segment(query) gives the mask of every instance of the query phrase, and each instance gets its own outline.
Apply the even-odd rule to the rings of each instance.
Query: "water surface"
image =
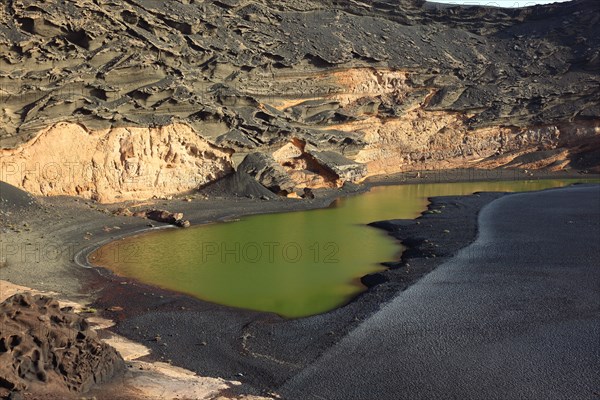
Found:
[[[341,306],[365,289],[360,282],[360,276],[383,269],[380,262],[397,260],[401,256],[402,247],[383,231],[365,225],[371,222],[388,219],[417,217],[428,206],[427,198],[433,196],[470,194],[479,191],[526,191],[565,186],[575,180],[543,180],[537,181],[484,182],[420,184],[378,187],[358,196],[336,200],[330,208],[316,210],[249,216],[235,222],[211,224],[184,230],[163,230],[146,233],[110,243],[91,255],[90,259],[94,264],[109,268],[119,275],[134,278],[146,283],[181,292],[209,301],[236,307],[273,312],[286,317],[300,317],[321,313]]]

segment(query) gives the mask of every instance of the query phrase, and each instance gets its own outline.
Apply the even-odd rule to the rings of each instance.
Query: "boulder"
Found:
[[[70,308],[61,308],[56,300],[46,296],[25,294],[17,294],[0,303],[0,388],[11,391],[26,391],[42,393],[47,387],[58,391],[84,393],[88,391],[96,384],[107,382],[125,371],[125,362],[115,349],[100,340],[83,317],[74,313]]]
[[[183,219],[183,213],[174,213],[164,210],[149,210],[145,212],[145,216],[149,219],[159,222],[171,224],[179,227],[186,228],[191,225],[189,221]]]
[[[367,169],[366,165],[353,161],[334,151],[326,151],[306,150],[307,154],[318,164],[327,170],[337,175],[338,179],[345,183],[345,181],[356,182],[367,176]]]

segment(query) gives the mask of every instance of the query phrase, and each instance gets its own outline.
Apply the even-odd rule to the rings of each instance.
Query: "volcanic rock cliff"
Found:
[[[178,193],[205,185],[239,169],[282,195],[308,188],[334,187],[372,175],[431,168],[475,167],[570,168],[600,170],[600,4],[595,0],[576,0],[568,3],[515,9],[449,6],[415,0],[370,1],[306,0],[6,0],[0,8],[0,131],[2,166],[0,179],[37,194],[74,194],[107,202]]]

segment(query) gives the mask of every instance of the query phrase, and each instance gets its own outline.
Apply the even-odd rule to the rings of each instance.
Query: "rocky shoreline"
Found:
[[[387,271],[362,278],[364,283],[371,288],[346,305],[328,313],[298,320],[286,320],[275,315],[241,310],[213,304],[116,276],[102,269],[82,269],[75,264],[73,255],[109,240],[138,233],[148,228],[146,219],[115,215],[99,205],[89,204],[74,198],[38,198],[22,210],[13,207],[3,208],[2,223],[2,244],[7,265],[0,270],[0,278],[44,290],[53,290],[75,300],[88,302],[104,316],[118,323],[111,331],[151,348],[151,354],[141,359],[168,362],[206,376],[239,381],[245,384],[232,390],[239,393],[269,396],[271,391],[313,360],[392,296],[425,274],[475,237],[477,210],[500,194],[482,194],[467,197],[434,199],[425,214],[416,221],[380,222],[374,225],[393,230],[394,235],[410,247],[400,260],[389,260]],[[533,177],[520,171],[497,171],[493,177],[489,171],[458,170],[441,173],[433,171],[392,176],[363,186],[331,191],[317,191],[315,200],[282,199],[269,201],[209,191],[191,202],[184,199],[161,200],[138,207],[158,206],[183,212],[194,224],[233,219],[253,213],[278,212],[325,207],[338,196],[359,194],[371,185],[442,181],[490,180],[510,180],[517,176],[526,179],[581,177],[580,174],[537,174]],[[68,245],[70,252],[54,259],[21,247],[17,256],[6,253],[16,241],[37,245],[39,249],[49,246]],[[14,220],[27,222],[15,228]],[[444,213],[434,212],[443,207]]]
[[[213,376],[239,379],[250,387],[263,389],[253,393],[265,395],[313,360],[397,292],[406,288],[474,239],[477,231],[477,213],[479,208],[503,194],[480,194],[466,197],[433,199],[428,211],[417,221],[404,221],[399,231],[393,222],[374,224],[380,227],[395,228],[394,236],[410,247],[399,261],[384,263],[391,269],[362,278],[363,283],[371,288],[344,307],[325,314],[298,320],[286,320],[275,315],[235,309],[205,302],[174,293],[109,275],[100,284],[103,288],[97,300],[98,307],[104,307],[127,295],[127,310],[110,316],[123,322],[116,327],[117,333],[148,344],[153,349],[153,356]],[[418,179],[415,174],[395,178],[396,182],[433,179],[436,175],[423,172]],[[476,176],[477,172],[455,171],[455,179],[460,181],[460,176]],[[498,173],[496,179],[507,180],[507,174]],[[162,338],[161,342],[152,341],[156,334]],[[182,332],[199,332],[195,335],[187,336]],[[444,208],[443,217],[435,211]]]

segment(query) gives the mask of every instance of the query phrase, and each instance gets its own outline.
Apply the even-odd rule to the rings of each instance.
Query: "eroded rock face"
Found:
[[[570,166],[571,162],[580,156],[600,148],[600,121],[576,122],[543,126],[521,127],[494,127],[470,129],[461,115],[436,112],[428,118],[423,116],[424,111],[420,110],[405,115],[401,118],[381,121],[374,118],[360,126],[355,125],[343,128],[363,131],[369,143],[358,155],[355,160],[366,164],[370,175],[416,170],[474,167],[482,168],[515,167],[538,169],[550,167],[556,171]],[[549,157],[548,151],[561,154],[561,157]],[[523,159],[522,163],[518,164],[512,161],[519,157]],[[599,159],[593,168],[598,169]],[[537,160],[537,165],[531,162]]]
[[[81,153],[81,159],[119,175],[113,179],[95,173],[92,184],[50,184],[32,178],[8,181],[39,194],[76,194],[112,201],[187,190],[217,179],[254,152],[270,155],[280,164],[296,187],[334,187],[344,177],[307,155],[306,149],[367,165],[364,176],[415,169],[514,166],[599,169],[598,145],[600,112],[600,8],[595,0],[584,0],[518,9],[446,6],[415,0],[364,2],[295,0],[291,1],[259,0],[155,1],[59,0],[13,0],[0,9],[0,146],[17,150],[29,169],[33,157],[49,158],[39,146],[37,153],[24,151],[39,142],[62,155]],[[184,143],[171,135],[174,148],[168,150],[160,130],[177,131],[186,126]],[[95,138],[108,135],[104,149],[84,138],[83,131]],[[129,175],[152,177],[144,184],[128,183]],[[52,144],[43,142],[43,132],[54,131]],[[351,180],[364,173],[356,166]],[[192,142],[199,151],[186,148]],[[106,150],[108,158],[95,154]]]
[[[40,295],[18,294],[11,297],[0,304],[0,387],[9,390],[26,390],[41,394],[46,390],[84,393],[95,385],[108,381],[118,374],[124,371],[125,365],[123,360],[116,350],[99,340],[84,318],[66,309],[60,309],[57,301]]]
[[[364,165],[353,161],[334,151],[307,151],[307,153],[314,163],[329,171],[330,174],[334,174],[337,178],[337,186],[341,187],[344,182],[356,182],[362,180],[367,174],[367,167]]]
[[[113,128],[97,131],[89,131],[81,125],[70,123],[58,123],[41,133],[33,140],[14,150],[3,150],[2,155],[2,180],[35,194],[44,195],[76,195],[104,202],[112,202],[169,195],[196,189],[202,185],[224,176],[232,171],[229,152],[212,145],[194,133],[191,127],[183,124],[175,124],[154,128],[130,127]]]

